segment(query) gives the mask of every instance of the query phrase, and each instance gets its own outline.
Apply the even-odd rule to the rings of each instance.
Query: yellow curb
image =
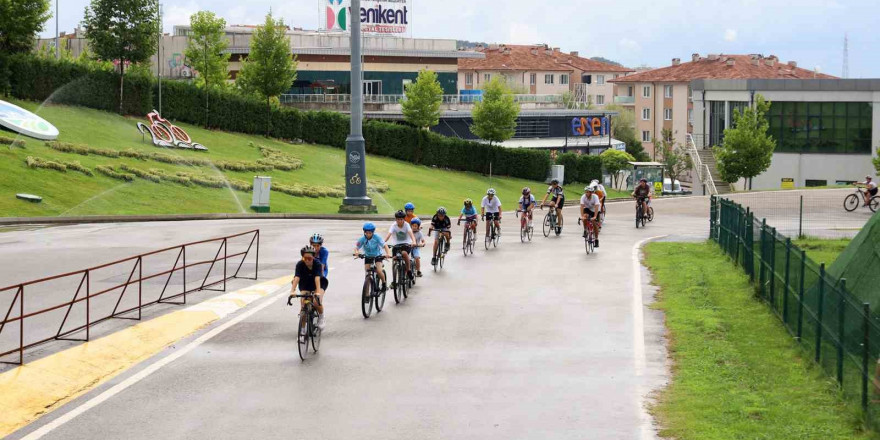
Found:
[[[203,327],[250,303],[291,280],[291,276],[287,276],[224,295],[206,302],[223,302],[224,308],[217,310],[205,309],[204,303],[166,314],[92,341],[53,354],[0,374],[0,438],[10,434],[84,393],[103,383]],[[253,300],[245,301],[239,293],[251,295]],[[235,299],[223,299],[225,295],[232,295]]]

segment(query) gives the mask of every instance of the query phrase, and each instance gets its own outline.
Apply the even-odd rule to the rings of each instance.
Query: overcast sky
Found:
[[[692,53],[752,53],[775,54],[783,61],[796,60],[799,66],[839,76],[842,70],[844,32],[849,34],[849,77],[880,77],[880,0],[616,0],[570,0],[566,1],[530,0],[476,1],[470,0],[411,0],[413,38],[448,38],[487,42],[528,44],[546,43],[566,51],[578,50],[582,56],[602,56],[630,66],[648,65],[654,67],[668,66],[674,57],[689,60]],[[208,8],[226,19],[228,24],[260,24],[270,8],[290,26],[314,29],[320,26],[320,9],[327,0],[161,0],[165,10],[164,28],[169,33],[175,24],[187,24],[191,13]],[[51,0],[60,1],[59,30],[70,31],[81,21],[88,0]],[[54,35],[55,18],[46,23],[43,36]]]

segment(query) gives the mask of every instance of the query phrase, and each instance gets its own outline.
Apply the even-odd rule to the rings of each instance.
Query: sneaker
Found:
[[[316,325],[317,328],[321,330],[323,330],[325,325],[325,321],[324,316],[322,313],[321,315],[319,315]]]
[[[437,265],[437,259],[436,257],[432,257],[431,264],[433,265]]]
[[[585,230],[582,235],[583,238],[586,238],[587,237],[587,233]]]
[[[445,250],[444,253],[448,253],[450,249],[450,245],[448,242],[445,246]]]
[[[422,273],[421,271],[417,271],[416,274],[417,277],[422,277]]]
[[[594,239],[594,247],[597,248],[599,247],[599,243],[598,239]]]
[[[562,228],[560,227],[556,227],[556,231],[555,231],[557,235],[561,233]]]
[[[390,287],[392,290],[396,288],[396,282],[392,281],[392,284],[391,282]]]

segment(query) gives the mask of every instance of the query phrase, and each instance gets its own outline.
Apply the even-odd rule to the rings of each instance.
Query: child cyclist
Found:
[[[412,219],[410,223],[413,231],[413,235],[415,239],[415,244],[412,250],[412,255],[415,261],[415,269],[416,267],[415,275],[422,278],[422,274],[420,270],[421,265],[420,252],[420,248],[425,246],[426,242],[423,234],[421,231],[421,220],[417,217]]]
[[[382,290],[384,291],[387,285],[381,257],[390,258],[390,252],[387,245],[379,236],[375,234],[376,226],[372,223],[368,222],[363,225],[364,235],[358,239],[354,253],[355,257],[359,255],[359,250],[363,249],[365,260],[365,270],[369,271],[371,264],[375,262],[377,269],[377,273],[382,283]]]
[[[479,218],[479,214],[470,198],[468,198],[463,201],[463,207],[461,210],[457,223],[459,226],[463,218],[464,218],[468,227],[469,227],[476,233],[477,222]]]
[[[418,217],[416,215],[414,212],[415,207],[413,203],[411,202],[410,202],[406,204],[404,208],[405,216],[404,218],[406,223],[411,224],[412,220]]]
[[[445,253],[449,251],[451,240],[451,220],[447,215],[446,209],[443,207],[439,207],[436,213],[432,218],[430,227],[428,232],[430,237],[431,231],[438,231],[434,241],[432,259],[432,265],[436,263],[436,256],[441,252]],[[445,249],[438,251],[439,239],[441,234],[446,237]]]
[[[529,187],[524,187],[522,191],[522,195],[518,202],[518,208],[528,220],[528,226],[531,226],[532,224],[533,211],[536,205],[536,201],[533,194],[532,195]]]

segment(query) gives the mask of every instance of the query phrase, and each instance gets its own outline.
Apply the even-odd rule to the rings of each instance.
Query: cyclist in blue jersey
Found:
[[[387,285],[381,259],[376,260],[379,257],[391,258],[390,250],[386,244],[379,236],[375,234],[376,226],[372,223],[368,222],[363,225],[364,235],[358,239],[354,253],[355,257],[359,254],[359,250],[363,249],[365,260],[365,271],[369,271],[371,264],[375,262],[377,269],[377,273],[382,282],[382,290],[384,291]]]
[[[462,218],[464,218],[467,226],[471,228],[476,234],[476,228],[479,217],[479,214],[470,198],[464,199],[463,205],[464,205],[460,212],[460,215],[456,224],[460,225]]]
[[[310,237],[310,244],[316,251],[315,260],[321,263],[323,268],[322,278],[322,282],[328,279],[329,267],[328,265],[329,261],[329,250],[323,246],[324,240],[323,235],[316,233]]]

